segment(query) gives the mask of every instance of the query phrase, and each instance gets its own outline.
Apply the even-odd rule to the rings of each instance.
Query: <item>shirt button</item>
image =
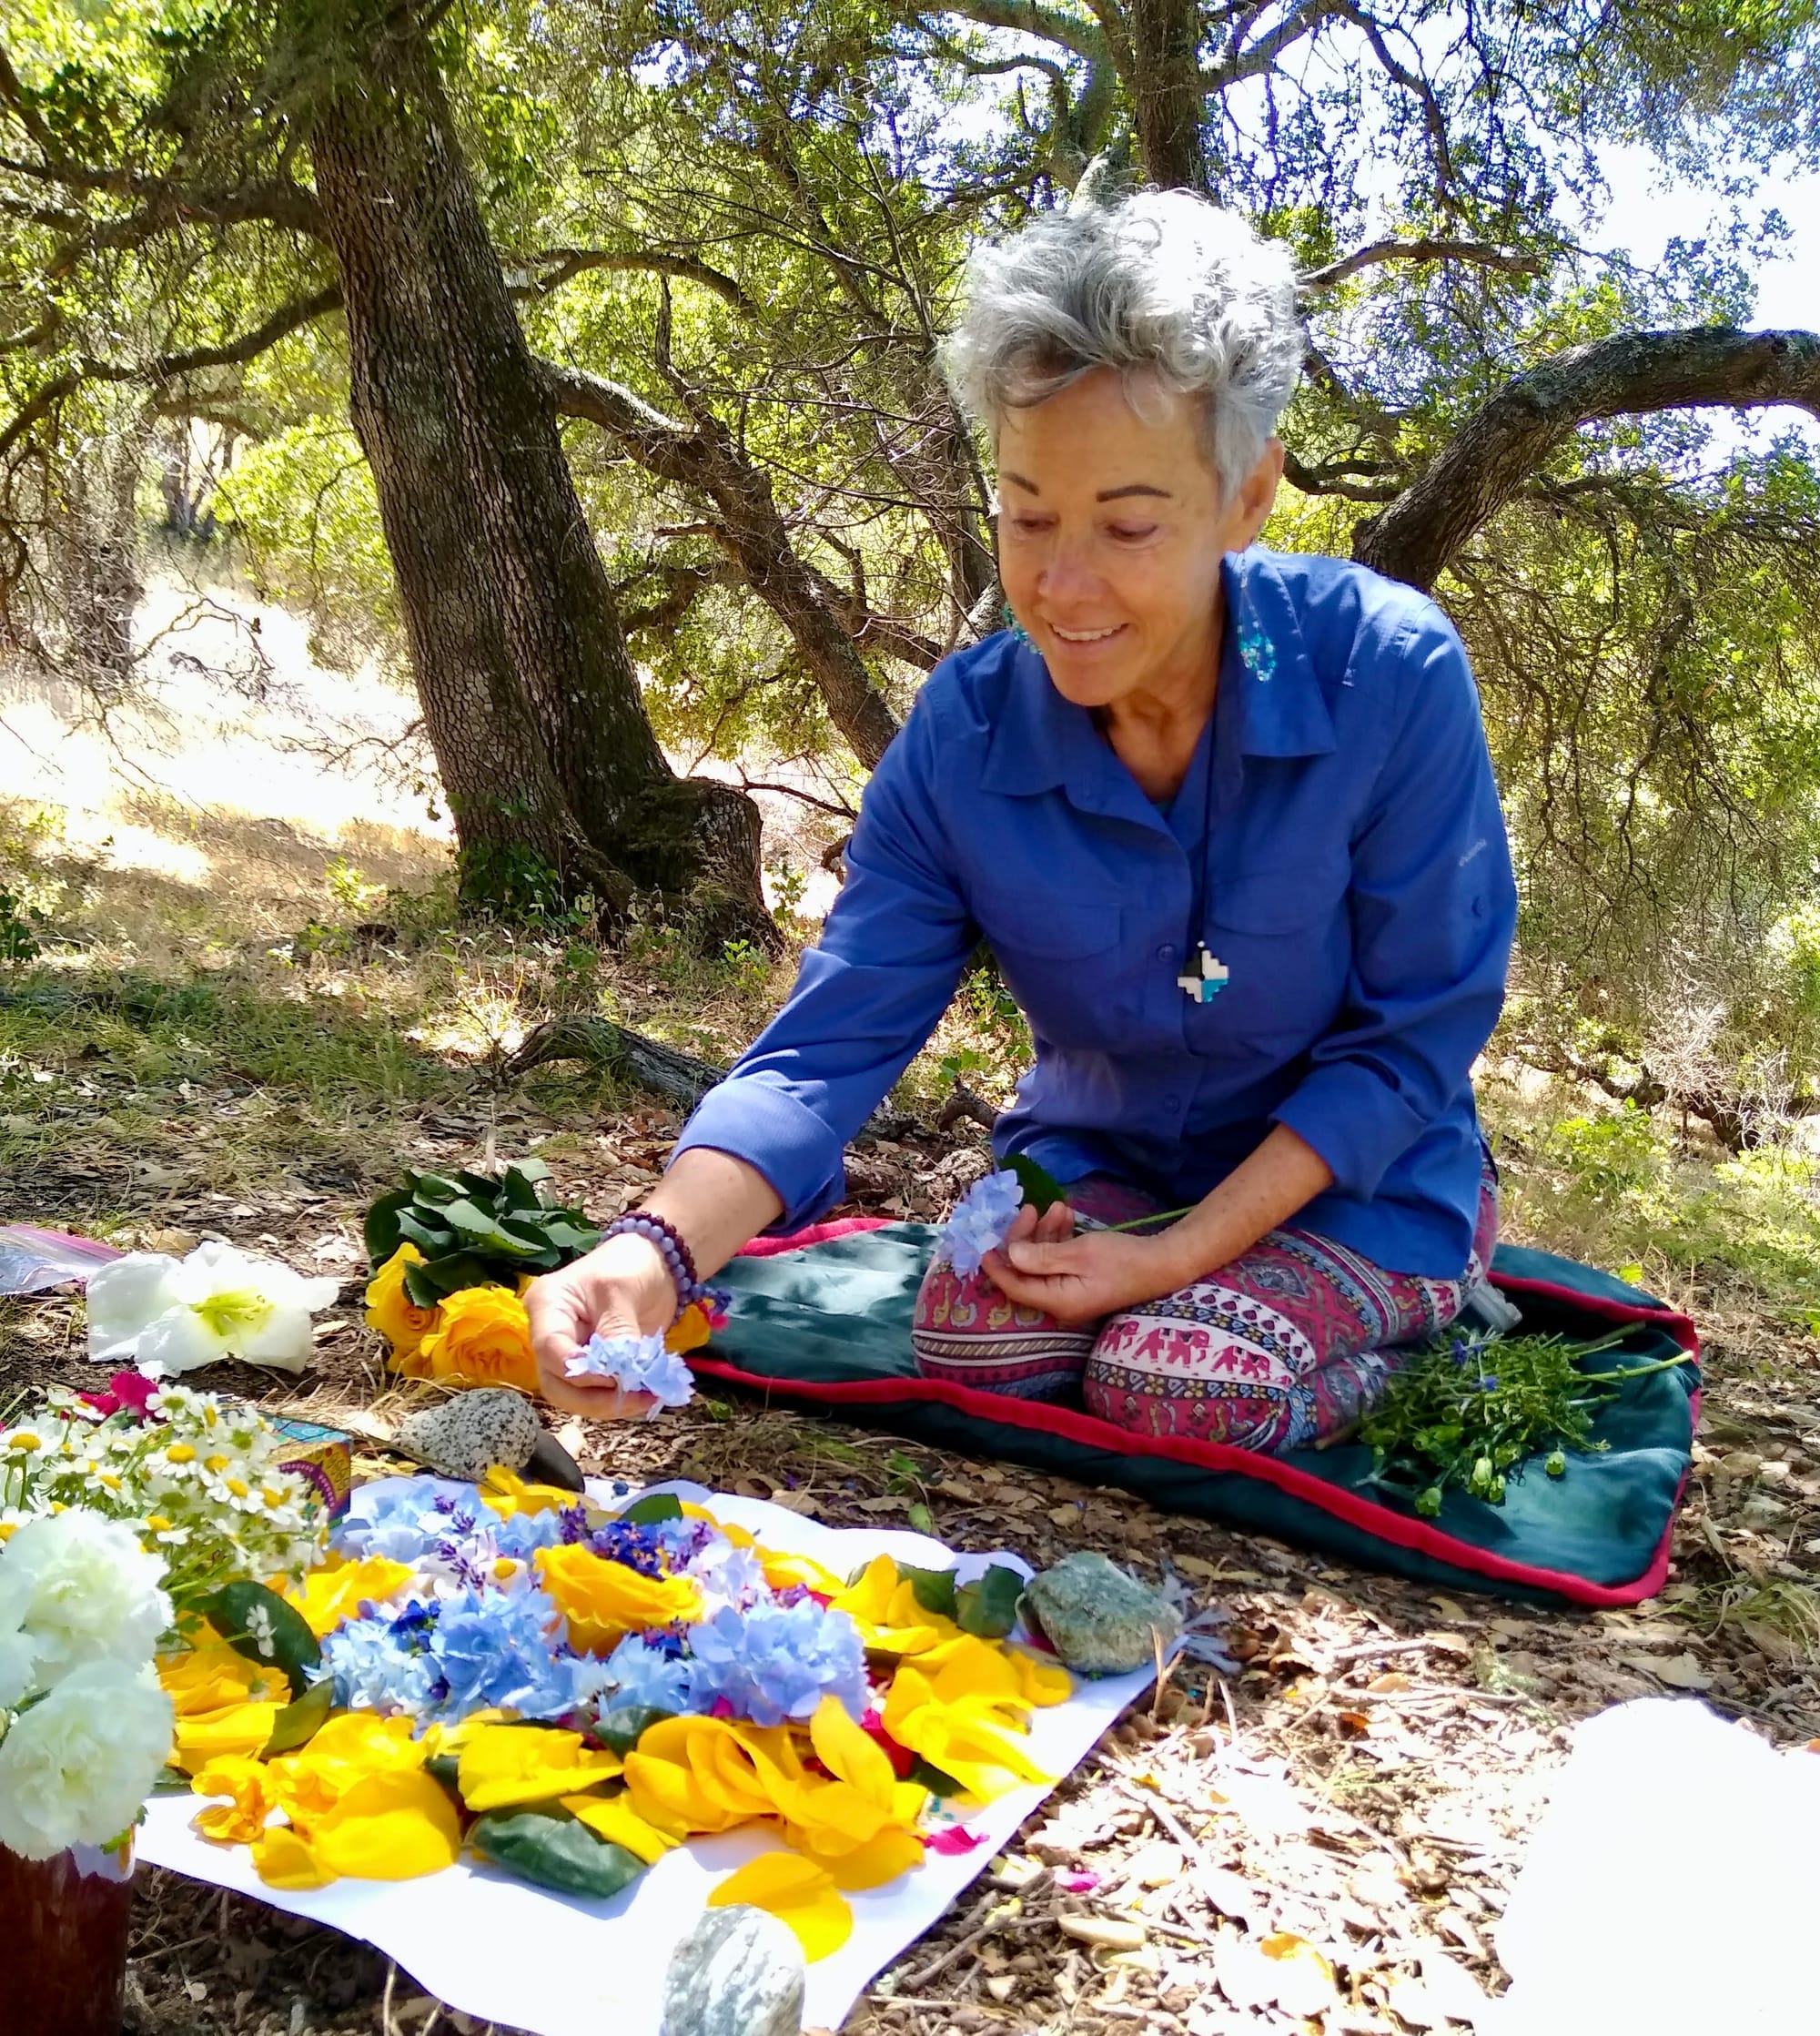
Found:
[[[1172,1110],[1180,1109],[1182,1102],[1182,1096],[1178,1092],[1171,1091],[1166,1094],[1163,1099],[1165,1107]]]
[[[1157,958],[1160,961],[1167,963],[1173,960],[1177,953],[1177,949],[1172,944],[1165,944],[1158,947],[1156,952]]]

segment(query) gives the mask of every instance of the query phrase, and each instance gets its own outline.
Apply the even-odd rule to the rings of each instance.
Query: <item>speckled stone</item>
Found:
[[[497,1465],[516,1474],[523,1470],[536,1448],[542,1429],[534,1404],[523,1394],[510,1388],[477,1388],[411,1414],[399,1423],[396,1436],[397,1447],[444,1476],[478,1481]]]
[[[1120,1674],[1155,1664],[1158,1647],[1168,1649],[1181,1630],[1181,1618],[1165,1599],[1097,1553],[1082,1550],[1036,1576],[1026,1587],[1023,1605],[1068,1668],[1091,1676]]]
[[[709,1910],[674,1951],[666,1975],[662,2036],[800,2036],[805,1989],[805,1964],[798,1941],[786,1926],[768,1913],[746,1905]]]

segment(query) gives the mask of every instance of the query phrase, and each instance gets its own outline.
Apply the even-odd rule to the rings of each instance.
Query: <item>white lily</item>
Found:
[[[97,1362],[133,1364],[152,1377],[181,1373],[228,1356],[300,1372],[311,1353],[311,1313],[334,1302],[339,1283],[332,1278],[306,1279],[275,1259],[245,1252],[226,1243],[208,1241],[180,1260],[160,1253],[133,1252],[97,1270],[87,1283],[89,1355]]]

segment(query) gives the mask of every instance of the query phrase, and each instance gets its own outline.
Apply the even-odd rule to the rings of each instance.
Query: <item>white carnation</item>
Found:
[[[172,1747],[174,1708],[149,1666],[132,1668],[118,1661],[93,1661],[73,1671],[56,1688],[17,1717],[0,1744],[0,1845],[26,1859],[48,1859],[75,1844],[107,1845],[135,1824]]]
[[[160,1558],[143,1550],[134,1528],[81,1508],[28,1519],[0,1550],[0,1669],[16,1678],[29,1659],[29,1687],[49,1688],[87,1663],[108,1661],[137,1666],[148,1661],[173,1617],[171,1601],[161,1587],[165,1566]]]

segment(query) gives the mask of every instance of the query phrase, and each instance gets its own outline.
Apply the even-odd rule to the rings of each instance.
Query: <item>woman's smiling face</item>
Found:
[[[1043,656],[1057,690],[1077,705],[1097,708],[1150,700],[1170,707],[1204,701],[1216,672],[1220,562],[1255,539],[1273,501],[1282,453],[1277,441],[1229,501],[1202,451],[1202,414],[1198,400],[1157,386],[1145,392],[1142,412],[1133,408],[1119,375],[1102,368],[1034,407],[1007,408],[998,420],[999,552],[1002,584],[1012,610]]]

